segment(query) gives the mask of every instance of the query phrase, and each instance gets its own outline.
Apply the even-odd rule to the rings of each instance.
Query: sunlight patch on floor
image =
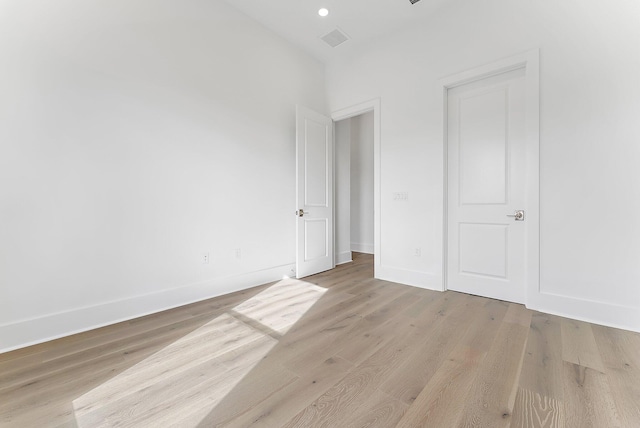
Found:
[[[233,310],[238,313],[256,321],[271,330],[284,334],[320,299],[327,289],[296,279],[284,279],[260,293],[237,306]]]
[[[214,409],[217,404],[276,346],[279,337],[287,332],[327,291],[323,288],[297,279],[284,279],[198,328],[73,401],[75,416],[78,427],[113,426],[167,426],[171,425],[194,426]]]

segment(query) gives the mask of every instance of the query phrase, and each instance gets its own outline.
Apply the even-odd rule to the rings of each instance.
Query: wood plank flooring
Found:
[[[527,310],[521,305],[453,292],[439,293],[373,279],[373,256],[356,254],[353,262],[303,280],[289,279],[0,355],[0,427],[515,427],[640,427],[640,335]]]

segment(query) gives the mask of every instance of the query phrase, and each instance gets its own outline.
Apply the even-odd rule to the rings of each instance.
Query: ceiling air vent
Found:
[[[350,40],[348,36],[340,30],[336,28],[336,29],[321,37],[321,39],[329,45],[334,48],[348,40]]]

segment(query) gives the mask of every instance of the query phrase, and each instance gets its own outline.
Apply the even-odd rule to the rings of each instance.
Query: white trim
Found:
[[[6,352],[106,326],[204,300],[250,288],[259,285],[279,280],[294,271],[295,263],[292,263],[234,276],[223,277],[156,292],[60,312],[0,325],[0,353]]]
[[[360,253],[371,254],[375,254],[375,247],[373,244],[357,243],[351,242],[350,247],[351,245],[351,251]]]
[[[636,308],[628,306],[615,305],[609,303],[547,293],[536,293],[527,303],[527,307],[538,311],[583,321],[631,331],[640,332],[640,311]]]
[[[352,252],[350,251],[344,251],[346,252],[337,253],[336,256],[335,265],[338,265],[347,263],[352,262]]]
[[[374,223],[374,246],[373,250],[374,256],[374,278],[380,278],[379,273],[381,266],[381,220],[380,216],[381,210],[381,187],[380,183],[381,167],[381,102],[380,97],[372,100],[367,101],[351,106],[339,109],[332,113],[331,117],[334,122],[354,117],[373,110],[374,120]]]
[[[336,159],[337,147],[336,130],[335,121],[332,120],[332,142],[333,146],[332,155],[332,169],[333,173],[332,188],[332,207],[333,225],[332,229],[333,249],[334,258],[332,268],[334,268],[341,263],[339,258],[345,253],[337,254],[337,232],[336,234],[337,224],[336,197],[337,193],[336,183],[337,167],[337,157]]]
[[[430,290],[441,291],[442,276],[430,273],[386,266],[383,265],[379,267],[376,278],[388,281]]]
[[[441,108],[441,116],[444,166],[443,223],[443,271],[441,287],[443,291],[447,289],[448,221],[448,184],[447,180],[448,174],[447,103],[447,91],[452,88],[495,75],[521,68],[525,69],[526,108],[527,162],[527,221],[526,252],[527,262],[525,303],[529,302],[534,294],[539,294],[540,272],[539,186],[539,50],[535,49],[520,54],[449,76],[439,80],[437,86],[437,95]]]

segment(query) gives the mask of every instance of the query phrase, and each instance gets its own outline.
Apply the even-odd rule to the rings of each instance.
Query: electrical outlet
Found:
[[[421,255],[421,248],[415,248],[414,254],[416,257],[420,257]]]
[[[209,264],[210,260],[210,256],[209,252],[203,252],[201,258],[202,264]]]
[[[393,200],[396,201],[408,201],[409,197],[408,192],[394,192],[393,195]]]

